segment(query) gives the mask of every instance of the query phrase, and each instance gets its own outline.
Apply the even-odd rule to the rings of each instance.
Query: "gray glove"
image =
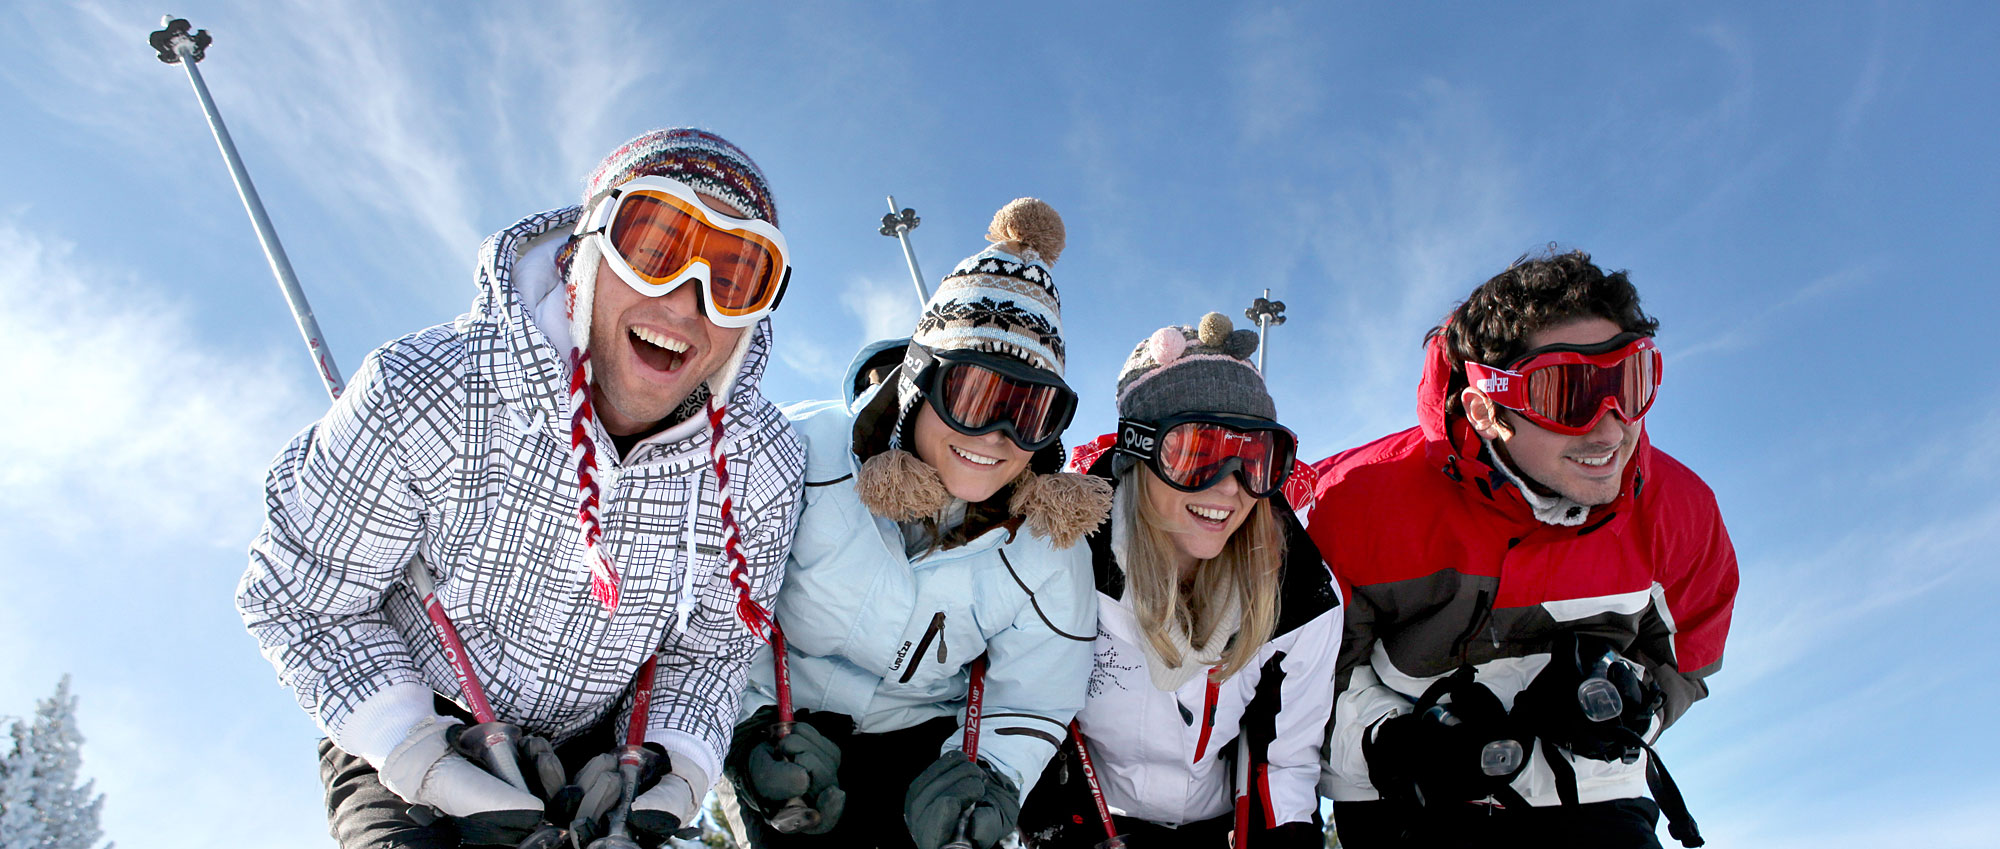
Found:
[[[739,777],[739,788],[753,809],[769,822],[795,798],[818,814],[817,824],[799,829],[797,833],[824,834],[834,829],[844,809],[845,791],[837,784],[842,755],[840,748],[814,727],[803,721],[795,721],[786,737],[772,740],[772,730],[777,722],[775,709],[766,707],[738,726],[736,741],[732,748],[731,770]],[[810,711],[799,711],[796,717],[805,717]]]
[[[379,776],[382,785],[409,802],[433,808],[457,819],[463,843],[514,845],[531,833],[543,817],[544,800],[513,786],[466,759],[453,745],[454,729],[463,729],[463,724],[455,719],[434,716],[418,724],[380,765]]]
[[[962,751],[953,750],[945,753],[912,782],[906,795],[905,819],[917,849],[938,849],[959,836],[961,822],[965,823],[964,836],[977,849],[990,849],[1015,830],[1019,812],[1019,791],[1015,784],[984,761],[973,763]],[[969,808],[973,811],[969,820],[963,816]]]

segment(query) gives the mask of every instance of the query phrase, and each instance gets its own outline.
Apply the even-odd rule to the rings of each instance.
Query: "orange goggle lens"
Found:
[[[782,252],[776,245],[754,234],[729,231],[710,226],[705,215],[679,198],[641,189],[622,198],[608,229],[609,242],[621,260],[646,281],[663,286],[681,278],[696,260],[707,263],[711,272],[706,297],[709,307],[724,316],[742,316],[768,308],[780,290],[785,266]]]

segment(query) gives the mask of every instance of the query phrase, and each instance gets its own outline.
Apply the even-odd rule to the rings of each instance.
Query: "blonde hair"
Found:
[[[1184,633],[1192,646],[1206,645],[1226,612],[1216,606],[1227,602],[1231,588],[1243,609],[1238,630],[1221,657],[1218,680],[1225,680],[1245,667],[1272,636],[1279,616],[1279,577],[1285,554],[1284,539],[1269,499],[1256,499],[1250,512],[1216,557],[1198,562],[1186,593],[1176,567],[1175,543],[1148,506],[1142,489],[1151,475],[1136,464],[1121,475],[1120,486],[1130,493],[1113,519],[1128,529],[1127,549],[1121,553],[1127,591],[1143,634],[1161,659],[1177,667],[1185,661],[1171,634]]]

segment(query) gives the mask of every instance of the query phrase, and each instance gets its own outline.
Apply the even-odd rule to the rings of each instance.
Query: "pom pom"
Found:
[[[897,449],[889,449],[865,461],[856,480],[857,496],[873,514],[899,522],[905,522],[936,515],[948,502],[949,494],[936,470],[911,453]]]
[[[1009,503],[1009,511],[1024,518],[1029,531],[1046,539],[1055,549],[1067,548],[1102,524],[1108,516],[1112,499],[1111,485],[1101,478],[1073,473],[1064,473],[1035,476],[1029,473],[1016,481]]]
[[[994,215],[986,237],[989,241],[997,243],[1013,243],[1034,251],[1045,262],[1053,266],[1066,245],[1066,231],[1061,216],[1048,204],[1036,198],[1019,198],[1007,204]]]
[[[1223,348],[1234,326],[1228,317],[1218,312],[1210,312],[1200,320],[1198,333],[1199,341],[1203,346],[1213,348]]]
[[[1237,330],[1229,334],[1222,347],[1223,352],[1232,357],[1247,360],[1257,349],[1259,342],[1257,331],[1247,330]]]
[[[1185,351],[1186,339],[1180,328],[1171,326],[1157,330],[1146,342],[1146,355],[1159,365],[1166,365],[1180,358]]]

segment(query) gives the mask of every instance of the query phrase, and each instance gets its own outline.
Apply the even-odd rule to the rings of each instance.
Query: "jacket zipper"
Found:
[[[1219,682],[1216,678],[1220,665],[1209,669],[1205,686],[1204,707],[1202,714],[1202,727],[1198,739],[1197,748],[1192,763],[1199,763],[1204,755],[1214,726],[1219,692]]]
[[[898,683],[909,683],[917,666],[927,652],[932,640],[938,637],[944,627],[946,616],[945,612],[939,611],[934,616],[924,635],[917,645]],[[944,648],[941,643],[939,661],[943,661]]]
[[[1480,590],[1476,598],[1475,616],[1467,628],[1454,642],[1452,654],[1458,658],[1462,664],[1467,662],[1469,657],[1469,644],[1472,638],[1477,635],[1491,618],[1491,607],[1492,593],[1487,590]]]

